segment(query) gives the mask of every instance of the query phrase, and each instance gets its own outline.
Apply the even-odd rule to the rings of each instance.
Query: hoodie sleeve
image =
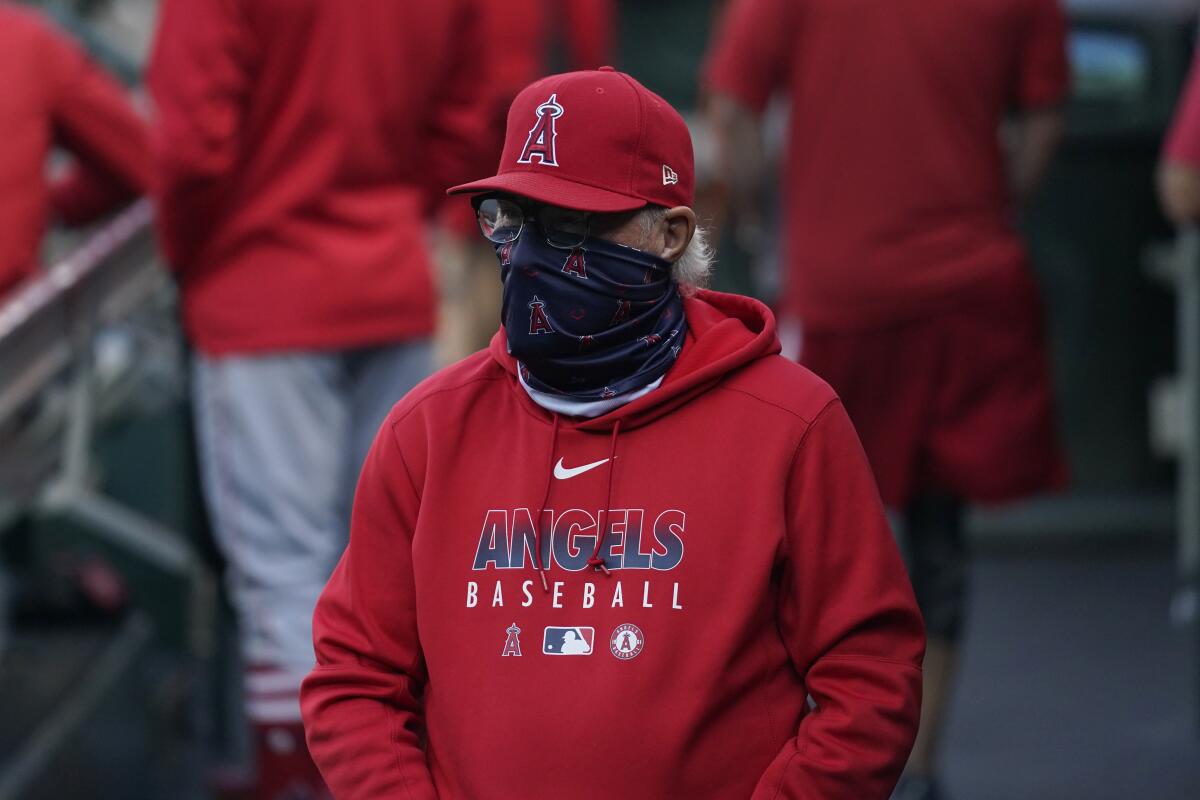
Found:
[[[45,56],[44,73],[53,78],[54,90],[50,98],[50,112],[55,142],[70,152],[75,160],[68,174],[51,185],[51,201],[56,217],[70,225],[85,224],[134,199],[148,189],[153,172],[148,155],[148,126],[121,85],[110,75],[89,58],[85,50],[69,37],[46,25],[42,28]]]
[[[247,100],[250,94],[255,50],[252,37],[237,0],[164,0],[146,78],[156,109],[156,123],[152,132],[151,151],[156,172],[158,201],[158,225],[169,261],[176,269],[184,268],[190,255],[200,250],[222,205],[221,192],[238,159]]]
[[[349,545],[317,604],[313,623],[317,665],[301,686],[301,705],[310,751],[333,795],[341,800],[436,800],[436,795],[421,744],[422,716],[421,696],[426,676],[417,630],[411,546],[420,500],[389,422],[381,429],[363,468],[354,502]]]
[[[778,611],[781,631],[796,669],[802,674],[814,708],[802,720],[796,735],[775,758],[757,785],[752,800],[887,800],[909,755],[919,720],[924,632],[912,591],[857,435],[839,401],[832,401],[815,419],[797,450],[789,477],[785,566]]]
[[[427,144],[424,170],[427,201],[431,210],[439,208],[446,200],[445,189],[494,170],[499,153],[479,144],[497,136],[503,138],[503,128],[493,129],[493,94],[488,82],[480,77],[486,74],[495,56],[484,25],[486,17],[482,8],[483,0],[463,0],[455,5],[457,16],[454,24],[456,57],[449,59],[446,72],[437,81],[437,97],[424,131]]]
[[[792,0],[731,0],[719,17],[703,68],[702,81],[709,93],[728,96],[755,113],[762,113],[774,92],[784,84],[797,43],[796,3]]]

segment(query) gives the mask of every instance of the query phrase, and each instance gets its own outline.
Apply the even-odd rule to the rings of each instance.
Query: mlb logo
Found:
[[[544,632],[543,647],[543,654],[555,656],[589,655],[593,652],[594,634],[594,628],[588,627],[546,627]]]

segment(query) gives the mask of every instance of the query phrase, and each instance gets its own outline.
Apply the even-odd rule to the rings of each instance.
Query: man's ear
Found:
[[[674,263],[683,255],[691,241],[696,229],[697,223],[695,214],[691,208],[684,206],[679,206],[667,210],[663,218],[662,249],[660,255],[664,260]]]

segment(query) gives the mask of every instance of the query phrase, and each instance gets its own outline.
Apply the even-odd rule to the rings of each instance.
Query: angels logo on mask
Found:
[[[586,266],[585,252],[580,248],[575,248],[566,259],[562,268],[562,272],[574,275],[583,279],[587,279],[588,277]]]
[[[529,335],[536,335],[554,332],[545,312],[545,303],[535,295],[533,299],[528,305],[531,311],[529,326]]]

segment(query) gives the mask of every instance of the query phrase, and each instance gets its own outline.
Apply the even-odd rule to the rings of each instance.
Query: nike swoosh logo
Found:
[[[588,464],[572,468],[566,468],[563,463],[564,459],[560,458],[554,468],[554,477],[561,480],[566,480],[587,472],[608,462],[610,459],[608,458]]]

